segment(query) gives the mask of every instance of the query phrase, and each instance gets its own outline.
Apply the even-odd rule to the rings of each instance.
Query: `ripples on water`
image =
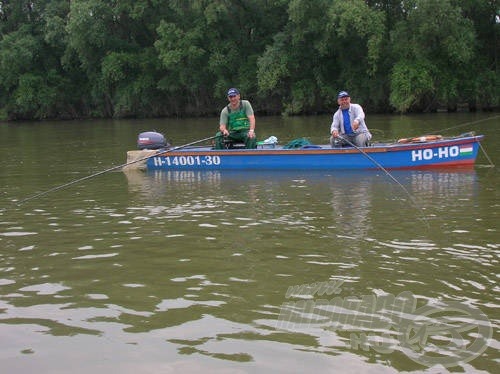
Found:
[[[254,371],[297,371],[329,368],[354,372],[373,370],[421,370],[426,367],[411,360],[411,350],[400,342],[403,326],[421,316],[398,305],[377,306],[385,297],[405,295],[421,307],[429,303],[445,309],[451,299],[482,311],[495,331],[498,327],[497,277],[498,267],[498,238],[496,222],[477,209],[484,203],[475,172],[394,172],[412,195],[412,199],[382,173],[304,174],[258,174],[178,172],[174,173],[113,173],[95,181],[24,206],[3,208],[0,215],[0,319],[2,323],[1,362],[14,373],[42,361],[49,372],[63,372],[73,361],[80,365],[74,371],[157,372],[162,369],[189,371],[229,368]],[[462,370],[493,369],[499,342],[491,340],[485,359],[460,364]],[[337,287],[338,293],[322,294],[303,292],[286,296],[291,287],[321,282]],[[358,304],[337,306],[332,300],[359,299],[373,297],[360,316]],[[473,323],[475,318],[460,314],[449,318],[448,324]],[[60,359],[51,364],[35,358],[57,354]],[[470,341],[477,339],[474,331],[465,330],[461,335]],[[454,346],[442,354],[460,356],[460,350]],[[366,346],[361,334],[370,335],[370,346]],[[426,350],[439,349],[428,343]],[[444,333],[437,342],[449,339]]]

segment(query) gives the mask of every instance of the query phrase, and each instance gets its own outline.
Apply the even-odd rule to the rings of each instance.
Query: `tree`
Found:
[[[391,42],[395,64],[390,77],[391,83],[391,102],[401,113],[408,110],[429,111],[435,111],[440,104],[454,105],[460,97],[460,92],[466,84],[460,79],[460,74],[474,56],[474,48],[475,38],[474,31],[471,21],[463,17],[461,8],[454,6],[450,0],[416,0],[414,5],[407,10],[407,19],[399,21],[391,35]]]
[[[48,32],[47,20],[56,14],[57,6],[63,3],[62,1],[37,1],[36,3],[27,1],[12,2],[2,1],[0,11],[2,18],[2,37],[0,41],[0,77],[1,97],[0,102],[11,118],[46,118],[60,115],[60,110],[63,106],[60,99],[65,80],[61,75],[61,71],[57,56],[63,49],[60,41],[53,45],[54,36]],[[52,30],[57,28],[54,24]]]
[[[497,1],[493,0],[244,0],[0,0],[0,112],[2,117],[33,119],[50,118],[206,115],[218,113],[228,87],[237,86],[260,113],[304,114],[331,111],[336,104],[337,91],[346,89],[370,111],[431,111],[443,106],[452,111],[467,102],[472,110],[479,105],[485,110],[499,105],[498,52],[500,48],[500,26]]]
[[[289,19],[283,31],[277,34],[272,45],[268,46],[259,61],[259,86],[263,92],[276,91],[283,95],[284,111],[290,114],[313,111],[317,107],[329,106],[335,103],[338,90],[348,88],[363,93],[366,97],[370,97],[370,79],[377,75],[381,47],[385,30],[383,14],[379,11],[370,9],[363,1],[329,1],[311,2],[304,0],[294,0],[289,3],[288,11]]]
[[[465,82],[464,88],[462,92],[461,101],[468,102],[471,110],[476,110],[477,106],[481,105],[483,109],[488,110],[499,106],[500,94],[500,67],[498,63],[500,48],[500,8],[497,1],[491,0],[486,1],[482,0],[462,0],[458,2],[462,9],[464,16],[473,23],[476,37],[474,45],[474,57],[460,72],[460,79]]]

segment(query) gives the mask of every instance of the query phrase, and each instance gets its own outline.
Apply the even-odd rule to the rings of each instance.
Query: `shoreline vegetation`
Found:
[[[338,90],[348,90],[355,101],[372,113],[412,113],[482,111],[499,111],[500,76],[498,63],[500,50],[500,10],[493,1],[424,0],[384,1],[297,0],[281,1],[249,0],[236,2],[209,0],[172,1],[38,0],[0,1],[0,121],[59,119],[198,117],[219,115],[228,87],[239,87],[243,97],[251,100],[258,116],[275,115],[291,116],[300,115],[330,114],[335,106]]]

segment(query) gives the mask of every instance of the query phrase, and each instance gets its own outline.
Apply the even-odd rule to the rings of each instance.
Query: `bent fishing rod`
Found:
[[[152,157],[158,156],[178,150],[184,148],[207,141],[214,139],[217,136],[213,136],[198,140],[179,146],[175,147],[165,150],[160,150],[156,153],[122,164],[118,165],[96,173],[86,176],[58,186],[52,188],[29,197],[21,200],[16,203],[18,205],[24,204],[26,202],[45,195],[52,192],[68,187],[75,184],[98,176],[106,173],[112,171],[123,168],[130,165],[146,160]]]
[[[473,121],[460,124],[454,126],[439,130],[441,132],[448,132],[448,131],[463,127],[477,124],[483,122],[495,119],[499,117],[500,117],[500,115],[497,115],[493,116],[485,118],[478,120]]]
[[[391,173],[365,151],[356,145],[348,139],[339,135],[339,138],[343,140],[347,143],[353,147],[377,166],[381,170],[392,180],[402,188],[408,196],[413,205],[418,208],[421,213],[423,218],[429,228],[429,225],[422,209],[417,202],[410,193]]]
[[[441,130],[441,132],[447,132],[447,131],[466,126],[468,126],[479,123],[495,119],[499,117],[500,117],[500,115],[494,115],[496,116],[489,117],[482,119],[470,122],[464,123],[454,126]],[[485,149],[482,144],[483,143],[479,143],[479,146],[484,155],[489,163],[490,164],[485,166],[489,167],[493,167],[495,166],[493,162],[487,153]],[[474,132],[472,132],[471,135],[474,135]]]

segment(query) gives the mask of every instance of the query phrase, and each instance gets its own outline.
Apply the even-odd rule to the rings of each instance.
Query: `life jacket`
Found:
[[[250,128],[250,123],[246,114],[245,110],[243,108],[243,104],[240,100],[240,105],[238,109],[232,110],[229,103],[227,107],[228,113],[228,131],[235,131],[242,130]]]

